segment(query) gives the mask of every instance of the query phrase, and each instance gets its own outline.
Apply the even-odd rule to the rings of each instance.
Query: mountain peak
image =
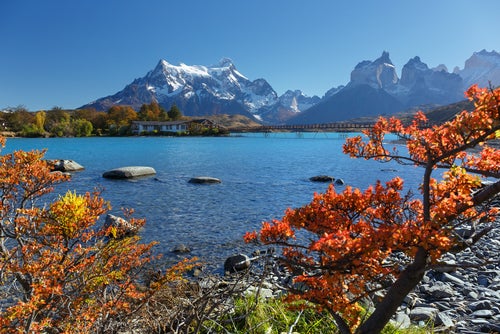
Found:
[[[374,63],[381,64],[391,64],[392,66],[392,62],[389,55],[389,52],[385,51],[383,51],[381,57],[380,57],[374,61]]]
[[[480,56],[500,56],[500,54],[494,50],[493,50],[490,52],[489,52],[485,49],[482,50],[478,52],[474,52],[474,54],[476,54]]]
[[[233,61],[230,58],[226,57],[222,57],[224,58],[221,58],[218,64],[218,67],[234,67]]]
[[[382,55],[374,61],[363,61],[359,63],[351,73],[351,80],[349,84],[350,86],[362,84],[367,84],[374,88],[386,88],[394,85],[399,81],[395,70],[395,67],[390,60],[388,51],[383,51]]]
[[[464,79],[464,90],[473,84],[477,84],[483,87],[488,87],[490,84],[496,86],[500,84],[500,54],[494,50],[490,52],[484,49],[478,52],[474,52],[472,56],[465,61],[465,65],[463,69],[456,72]]]

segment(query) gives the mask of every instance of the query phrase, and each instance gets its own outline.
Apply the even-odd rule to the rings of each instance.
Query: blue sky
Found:
[[[101,97],[116,93],[136,78],[141,77],[154,68],[161,58],[173,64],[212,65],[224,57],[231,58],[239,71],[250,79],[265,78],[280,95],[288,89],[301,89],[305,94],[322,96],[329,88],[348,83],[351,71],[359,61],[377,59],[386,49],[400,74],[401,68],[409,59],[417,55],[432,68],[443,63],[451,70],[456,66],[463,68],[465,60],[481,49],[500,51],[500,1],[496,0],[364,0],[313,0],[309,1],[287,0],[185,0],[181,1],[159,0],[0,0],[0,109],[22,105],[30,110],[49,109],[53,107],[75,108]]]

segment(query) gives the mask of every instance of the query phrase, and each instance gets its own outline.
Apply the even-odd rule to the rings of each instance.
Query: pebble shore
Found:
[[[476,244],[457,254],[447,254],[443,256],[442,261],[449,265],[430,270],[425,275],[421,283],[407,297],[391,321],[399,328],[406,328],[412,325],[431,327],[434,333],[464,333],[468,334],[483,333],[500,333],[500,219],[493,229]],[[273,274],[267,278],[263,288],[259,290],[263,297],[271,297],[276,296],[286,290],[286,286],[290,284],[291,278],[275,262],[273,266]],[[370,301],[376,304],[376,299],[382,296],[373,295]]]

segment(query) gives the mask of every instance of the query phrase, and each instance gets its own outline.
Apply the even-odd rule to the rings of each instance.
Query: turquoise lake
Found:
[[[71,181],[57,187],[56,192],[63,193],[70,188],[80,193],[101,189],[103,197],[111,203],[113,214],[121,215],[121,207],[134,208],[136,217],[146,218],[147,222],[142,234],[144,241],[160,241],[157,251],[164,254],[166,259],[175,259],[179,256],[171,253],[171,248],[183,243],[192,250],[187,256],[198,256],[216,270],[221,269],[227,256],[239,253],[250,253],[255,246],[245,245],[242,240],[243,233],[259,228],[263,221],[280,218],[287,207],[297,207],[308,203],[315,192],[327,190],[328,184],[309,182],[311,176],[326,174],[341,179],[348,185],[364,188],[379,179],[383,181],[399,176],[404,178],[408,187],[416,189],[423,170],[412,167],[350,158],[341,152],[346,134],[330,133],[277,133],[268,135],[256,134],[216,138],[206,137],[125,137],[60,138],[38,139],[18,138],[8,139],[3,154],[15,150],[47,149],[46,159],[72,159],[84,166],[85,170],[73,174]],[[110,180],[102,178],[103,171],[123,166],[152,166],[157,172],[156,176],[132,180]],[[221,179],[223,183],[210,185],[195,185],[187,182],[193,176],[209,176]],[[345,186],[337,186],[338,191]]]

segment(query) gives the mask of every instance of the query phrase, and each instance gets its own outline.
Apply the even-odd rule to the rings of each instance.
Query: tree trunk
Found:
[[[398,307],[403,303],[405,297],[411,292],[424,276],[427,262],[428,255],[426,251],[420,247],[417,252],[414,261],[402,271],[400,275],[393,285],[392,285],[383,299],[377,306],[373,313],[356,331],[357,334],[369,334],[380,333],[385,326],[396,312]]]

